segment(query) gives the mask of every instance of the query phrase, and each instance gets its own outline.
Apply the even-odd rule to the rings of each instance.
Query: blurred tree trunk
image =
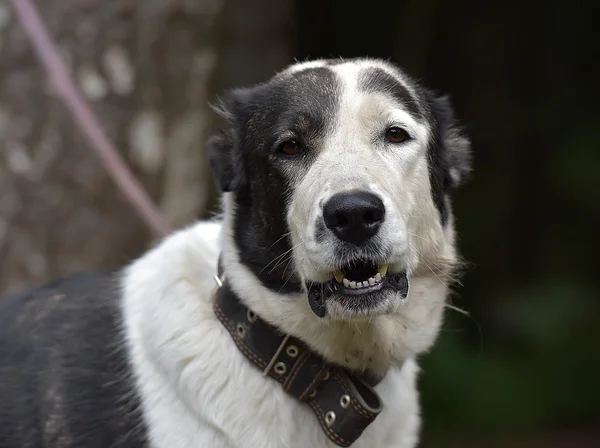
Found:
[[[297,18],[294,7],[294,0],[227,0],[223,11],[221,51],[215,86],[217,95],[221,95],[231,88],[247,86],[264,81],[289,64],[293,62],[294,42]],[[210,196],[213,201],[209,203],[209,210],[220,207],[214,202],[219,196],[214,194]],[[225,124],[218,120],[213,123],[213,130]],[[210,100],[217,100],[217,96]]]
[[[94,109],[99,120],[175,229],[207,214],[214,205],[215,193],[203,148],[207,136],[215,126],[208,104],[223,89],[264,80],[292,60],[294,11],[292,0],[59,0],[38,2],[41,14],[60,50],[74,80]],[[84,269],[119,266],[146,249],[151,235],[110,179],[92,148],[77,130],[31,50],[30,45],[7,0],[0,0],[0,293],[11,291]]]
[[[293,61],[293,54],[294,38],[296,31],[296,13],[293,0],[228,0],[225,6],[223,27],[224,25],[221,65],[219,72],[219,90],[233,86],[242,86],[264,81]]]
[[[41,14],[60,50],[74,80],[92,106],[105,129],[156,201],[172,226],[180,227],[205,212],[212,182],[204,157],[203,144],[211,127],[212,115],[207,105],[214,92],[213,81],[217,66],[220,39],[218,35],[225,0],[80,0],[50,1],[37,1]],[[53,90],[7,0],[0,0],[0,292],[10,291],[83,269],[113,266],[125,263],[145,248],[150,238],[148,230],[114,185],[91,147],[82,136]]]

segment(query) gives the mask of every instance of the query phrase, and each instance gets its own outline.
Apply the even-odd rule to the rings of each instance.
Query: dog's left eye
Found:
[[[385,136],[389,143],[401,143],[409,138],[408,134],[400,127],[395,126],[389,128],[386,132]]]
[[[293,140],[287,140],[278,146],[278,151],[288,156],[296,156],[302,153],[303,149],[301,145],[297,141]]]

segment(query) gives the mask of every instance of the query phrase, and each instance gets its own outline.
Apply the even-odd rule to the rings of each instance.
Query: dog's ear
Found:
[[[230,92],[218,105],[213,107],[214,111],[227,122],[228,127],[217,132],[208,139],[207,148],[209,160],[213,173],[222,192],[238,191],[246,185],[247,177],[240,144],[243,107],[245,102],[249,101],[249,89],[238,89]]]
[[[445,161],[448,177],[446,183],[446,188],[458,187],[467,177],[471,171],[471,144],[469,139],[463,135],[462,130],[458,125],[456,121],[451,103],[447,96],[436,97],[432,95],[430,103],[433,117],[438,127],[438,144],[443,146],[442,154],[445,154]]]
[[[234,129],[225,129],[219,131],[208,139],[207,148],[210,165],[216,180],[222,192],[227,192],[239,190],[246,182],[246,176],[242,158],[237,147],[236,138],[236,133]]]

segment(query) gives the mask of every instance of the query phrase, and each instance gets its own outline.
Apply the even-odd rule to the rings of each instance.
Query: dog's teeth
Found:
[[[382,265],[378,267],[378,272],[375,276],[371,277],[367,280],[363,281],[351,281],[343,277],[343,274],[339,271],[335,272],[334,275],[337,281],[342,284],[347,288],[351,288],[356,289],[371,286],[379,283],[384,276],[387,271],[388,265]]]
[[[380,274],[382,278],[383,277],[386,275],[388,269],[388,265],[386,264],[381,264],[383,265],[379,265],[377,269],[379,275]]]

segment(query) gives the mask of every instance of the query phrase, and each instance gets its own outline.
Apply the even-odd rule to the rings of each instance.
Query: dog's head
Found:
[[[221,188],[229,197],[232,219],[230,230],[240,261],[270,290],[283,294],[302,292],[316,316],[338,319],[357,319],[396,312],[408,296],[413,277],[426,273],[442,278],[450,275],[455,256],[449,194],[469,169],[469,144],[455,125],[451,107],[445,98],[439,98],[416,83],[395,66],[378,60],[361,59],[349,61],[316,61],[293,65],[267,82],[250,88],[233,90],[224,101],[220,111],[232,126],[209,139],[211,165]]]

